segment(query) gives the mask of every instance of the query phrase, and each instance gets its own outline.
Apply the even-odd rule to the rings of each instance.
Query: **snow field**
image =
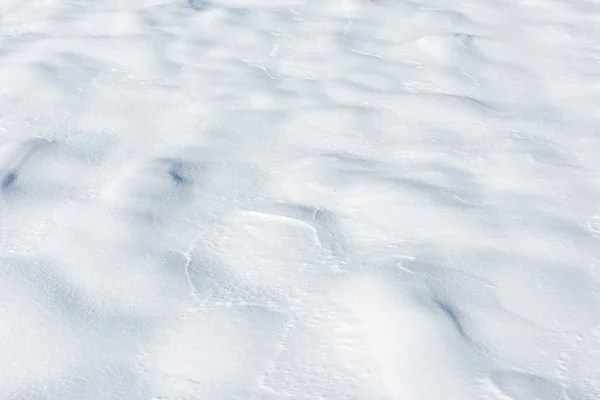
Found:
[[[599,118],[600,3],[591,0],[465,1],[346,0],[340,1],[198,0],[28,1],[0,0],[0,399],[223,399],[590,400],[600,398],[600,295]]]

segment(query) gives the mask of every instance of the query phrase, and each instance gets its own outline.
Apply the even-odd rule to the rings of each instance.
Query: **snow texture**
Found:
[[[600,389],[600,0],[0,0],[0,399],[13,400],[318,400],[598,400]]]

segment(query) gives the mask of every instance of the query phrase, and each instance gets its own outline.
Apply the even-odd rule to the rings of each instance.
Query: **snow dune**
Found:
[[[0,0],[0,398],[73,400],[296,399],[433,400],[596,400],[600,395],[600,4],[593,0]]]

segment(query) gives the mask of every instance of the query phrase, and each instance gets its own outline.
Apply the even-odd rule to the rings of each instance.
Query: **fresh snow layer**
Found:
[[[0,398],[14,400],[352,399],[371,400],[598,400],[600,389],[600,0],[0,0]]]

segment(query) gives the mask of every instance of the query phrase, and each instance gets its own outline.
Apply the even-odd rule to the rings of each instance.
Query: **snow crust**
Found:
[[[600,1],[591,0],[0,0],[0,398],[14,400],[352,399],[371,400],[598,400],[600,389]]]

